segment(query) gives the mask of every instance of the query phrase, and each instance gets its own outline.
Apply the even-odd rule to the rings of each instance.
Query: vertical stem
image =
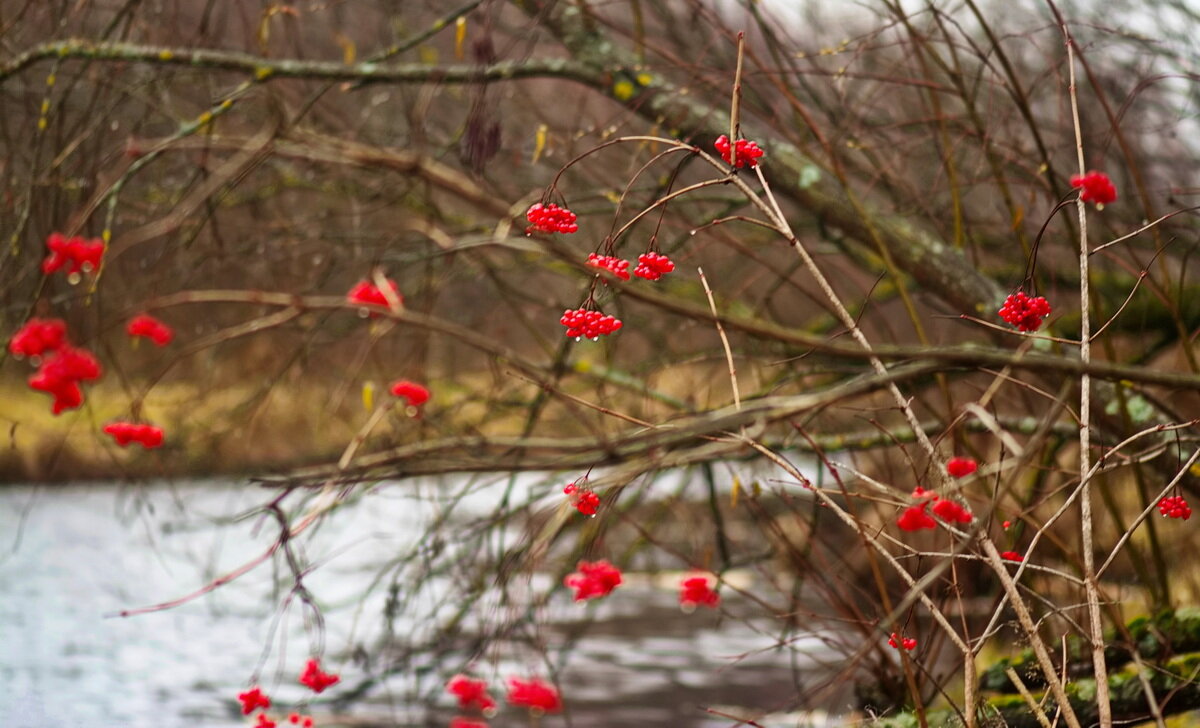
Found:
[[[1095,570],[1093,540],[1093,523],[1091,503],[1090,460],[1090,376],[1085,370],[1080,379],[1080,488],[1081,546],[1083,553],[1084,577],[1088,611],[1099,723],[1102,728],[1112,725],[1100,608],[1100,595]],[[1080,227],[1080,358],[1085,365],[1090,362],[1089,252],[1087,242],[1086,207],[1081,195],[1076,201]],[[1079,174],[1086,174],[1075,79],[1073,39],[1065,23],[1063,29],[1067,51],[1070,96]]]
[[[730,151],[730,165],[735,168],[737,163],[736,144],[739,135],[740,117],[740,104],[742,93],[742,78],[744,54],[745,35],[744,31],[739,31],[737,38],[738,42],[735,75],[731,98],[730,129],[729,137]]]

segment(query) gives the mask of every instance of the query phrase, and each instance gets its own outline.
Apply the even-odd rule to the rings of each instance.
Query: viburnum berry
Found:
[[[33,389],[51,394],[54,398],[52,409],[53,414],[57,415],[66,410],[78,407],[83,403],[82,389],[78,386],[81,381],[93,381],[101,376],[102,370],[98,361],[86,350],[73,348],[64,344],[43,360],[36,374],[28,380],[29,386]]]
[[[1000,554],[1002,559],[1015,562],[1023,562],[1023,557],[1019,552],[1013,551],[1005,551]]]
[[[288,722],[295,724],[299,724],[303,728],[312,728],[314,724],[314,720],[311,716],[303,715],[294,712],[288,715]]]
[[[124,422],[114,422],[106,425],[102,428],[103,432],[112,436],[119,446],[124,447],[134,442],[141,444],[144,448],[149,449],[160,447],[164,439],[163,429],[153,425]]]
[[[340,682],[339,675],[327,673],[321,670],[319,660],[315,658],[310,658],[307,663],[298,680],[301,684],[306,686],[316,693],[320,693],[329,687]]]
[[[946,469],[948,474],[955,478],[961,478],[976,472],[978,465],[974,459],[967,457],[953,457],[947,462]]]
[[[173,340],[174,336],[173,330],[163,322],[147,314],[139,314],[129,321],[126,326],[126,333],[132,337],[142,337],[150,339],[155,345],[160,347],[165,346]]]
[[[649,280],[658,280],[665,274],[672,272],[675,268],[675,264],[665,255],[650,251],[639,256],[638,263],[634,271],[634,275]]]
[[[1190,518],[1191,510],[1185,499],[1181,496],[1174,496],[1172,497],[1164,497],[1158,502],[1158,507],[1162,515],[1166,517],[1186,520]]]
[[[451,678],[445,689],[457,698],[460,708],[465,709],[475,707],[482,711],[493,710],[496,706],[496,702],[487,692],[488,686],[486,681],[481,679],[477,680],[463,674],[458,674]]]
[[[469,719],[459,716],[452,718],[449,728],[488,728],[488,724],[486,722]]]
[[[624,326],[620,320],[592,309],[579,308],[572,310],[566,310],[559,322],[567,328],[566,337],[586,337],[594,340],[600,336],[610,334]]]
[[[362,280],[355,284],[347,294],[347,301],[352,304],[362,306],[373,306],[390,307],[387,298],[382,290],[374,283],[368,280]],[[394,280],[386,279],[387,283],[399,304],[403,305],[404,299],[399,290],[398,284]]]
[[[609,271],[622,280],[630,280],[630,275],[628,268],[631,262],[614,256],[602,256],[595,253],[590,253],[587,259],[587,264],[591,266]]]
[[[1081,189],[1080,198],[1083,202],[1095,202],[1097,209],[1102,209],[1106,204],[1110,204],[1117,199],[1117,192],[1115,186],[1106,174],[1096,171],[1089,171],[1084,175],[1075,175],[1071,177],[1070,182],[1072,187]]]
[[[930,501],[926,501],[918,505],[910,506],[904,510],[897,520],[897,526],[903,530],[911,532],[926,529],[932,529],[936,528],[936,522],[926,511]]]
[[[946,499],[938,499],[934,504],[932,508],[934,515],[949,523],[961,523],[965,524],[970,523],[973,519],[972,514],[957,502]]]
[[[927,490],[920,486],[918,486],[911,492],[911,497],[918,500],[925,500],[934,501],[938,500],[937,494],[931,490]]]
[[[704,606],[715,609],[720,603],[720,596],[714,589],[709,575],[700,574],[687,577],[680,584],[679,602],[685,610],[690,610],[698,606]]]
[[[270,707],[271,703],[269,697],[262,692],[260,686],[256,686],[245,692],[238,694],[238,699],[241,703],[242,715],[248,715],[258,708],[266,709]]]
[[[427,388],[417,383],[406,380],[399,380],[392,383],[390,387],[390,391],[392,395],[406,400],[409,405],[415,407],[419,407],[430,399],[431,393]]]
[[[527,235],[533,232],[558,233],[570,234],[578,231],[577,218],[576,214],[564,207],[560,207],[554,203],[536,203],[529,208],[526,215],[530,225],[526,230]]]
[[[1041,326],[1043,319],[1051,314],[1051,307],[1045,298],[1040,296],[1031,298],[1022,291],[1018,291],[1008,296],[998,312],[999,316],[1008,323],[1025,332],[1035,331]]]
[[[914,638],[903,637],[893,632],[888,639],[888,644],[892,647],[898,649],[902,648],[907,651],[913,650],[917,645],[917,640]]]
[[[17,358],[42,356],[45,352],[56,350],[66,344],[66,327],[65,322],[59,319],[44,319],[32,318],[9,339],[9,350]]]
[[[46,245],[50,252],[47,258],[43,260],[42,267],[43,272],[48,275],[65,268],[69,276],[77,276],[81,273],[88,273],[96,271],[100,268],[105,249],[105,243],[100,239],[87,240],[78,236],[69,239],[56,231],[47,238]]]
[[[568,495],[573,506],[582,514],[590,517],[596,515],[600,502],[600,497],[593,491],[583,487],[574,482],[564,487],[563,493]]]
[[[269,718],[268,714],[264,712],[259,714],[253,728],[276,728],[277,726],[276,722]]]
[[[736,168],[748,167],[752,168],[757,166],[759,159],[764,155],[764,151],[755,142],[739,138],[735,144],[736,161],[731,163],[729,138],[725,135],[720,135],[713,145],[726,163],[730,163]]]
[[[512,705],[526,707],[548,713],[558,713],[562,707],[561,699],[557,690],[551,685],[535,677],[528,680],[516,678],[509,678],[507,700]]]
[[[564,578],[564,585],[575,590],[574,601],[582,601],[606,596],[622,583],[622,576],[621,571],[606,560],[594,562],[580,561],[577,565],[577,571],[568,575]]]

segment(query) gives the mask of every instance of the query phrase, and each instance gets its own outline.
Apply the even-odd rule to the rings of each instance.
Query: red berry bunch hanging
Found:
[[[65,268],[69,276],[77,276],[81,273],[88,273],[96,271],[100,268],[106,245],[101,239],[86,240],[79,236],[68,238],[59,233],[53,233],[47,238],[46,245],[51,253],[43,260],[42,267],[43,272],[48,275]]]
[[[33,357],[40,357],[44,352],[56,350],[66,344],[66,325],[62,320],[56,319],[41,320],[33,317],[19,330],[12,336],[9,342],[9,350],[16,358]]]
[[[1191,510],[1185,499],[1181,496],[1174,496],[1172,497],[1164,497],[1159,501],[1158,506],[1161,514],[1165,517],[1186,520],[1190,518]]]
[[[466,675],[457,674],[447,683],[446,690],[457,698],[460,709],[476,708],[481,711],[493,710],[496,706],[496,702],[487,692],[488,688],[487,681],[480,679],[473,679]]]
[[[530,207],[526,215],[530,225],[526,230],[526,234],[537,232],[570,234],[578,231],[577,218],[576,214],[564,207],[560,207],[554,203],[536,203]]]
[[[1025,332],[1034,332],[1041,326],[1043,319],[1051,314],[1051,307],[1045,298],[1040,296],[1031,298],[1022,291],[1018,291],[1008,296],[998,312],[999,316],[1008,323]]]
[[[288,715],[288,721],[293,724],[297,724],[301,726],[301,728],[313,728],[314,722],[313,718],[311,716],[303,715],[294,712]]]
[[[593,516],[597,513],[600,502],[600,497],[593,491],[575,483],[571,483],[564,487],[563,492],[569,497],[572,504],[581,514],[588,516]]]
[[[146,449],[158,448],[162,445],[164,438],[163,430],[159,427],[147,424],[140,424],[118,421],[106,425],[102,428],[103,432],[112,436],[119,446],[125,447],[134,442],[141,444]]]
[[[638,263],[634,271],[634,275],[649,280],[658,280],[663,275],[672,272],[675,268],[675,264],[665,255],[650,251],[639,256]]]
[[[714,146],[726,163],[730,163],[737,168],[748,167],[752,168],[757,166],[759,159],[764,155],[764,151],[753,141],[738,139],[735,145],[736,162],[731,162],[729,137],[722,135],[715,140]]]
[[[609,271],[622,280],[630,280],[630,274],[628,271],[629,261],[613,256],[602,256],[595,253],[590,253],[587,259],[587,264],[591,266]]]
[[[946,522],[967,524],[972,522],[973,518],[972,514],[961,505],[954,501],[946,499],[940,499],[935,501],[932,508],[934,515]]]
[[[147,314],[140,314],[129,321],[126,326],[126,333],[132,337],[143,337],[151,340],[155,345],[160,347],[165,346],[173,340],[174,336],[173,330],[163,322]]]
[[[252,728],[277,728],[277,723],[269,717],[266,712],[258,714],[257,721]]]
[[[248,715],[258,708],[266,709],[270,707],[271,702],[268,696],[262,692],[260,687],[256,686],[245,692],[238,694],[238,699],[241,703],[242,715]]]
[[[352,304],[363,306],[375,306],[388,307],[389,303],[383,291],[373,282],[366,280],[361,280],[347,293],[347,301]],[[403,306],[404,300],[400,293],[398,285],[394,280],[387,279],[387,283],[398,302]]]
[[[686,577],[680,585],[679,603],[686,609],[693,609],[697,606],[704,606],[715,609],[720,603],[720,597],[712,585],[713,580],[707,575],[702,574]]]
[[[1105,205],[1110,204],[1117,199],[1117,192],[1115,186],[1106,174],[1096,171],[1090,171],[1083,175],[1075,175],[1071,177],[1070,182],[1072,187],[1081,189],[1080,198],[1083,202],[1094,202],[1099,210]]]
[[[559,322],[567,328],[566,337],[586,337],[593,340],[602,335],[607,335],[621,328],[623,324],[620,320],[592,309],[579,308],[572,310],[566,310]]]
[[[431,393],[427,388],[417,383],[406,380],[399,380],[392,383],[390,387],[390,391],[393,396],[407,400],[408,406],[419,407],[430,399]]]
[[[316,693],[320,693],[332,685],[336,684],[341,680],[339,675],[327,673],[321,670],[319,660],[315,658],[310,658],[307,663],[298,680],[301,684],[306,686]]]
[[[578,571],[570,574],[564,578],[564,585],[575,590],[574,601],[582,601],[606,596],[622,583],[622,576],[621,571],[606,560],[594,562],[580,561],[577,566]]]
[[[889,646],[898,649],[902,648],[907,651],[910,651],[916,648],[917,644],[917,640],[914,638],[903,637],[893,632],[888,639]]]
[[[52,409],[53,414],[57,415],[66,410],[78,407],[83,403],[83,394],[79,384],[84,381],[93,381],[99,378],[102,372],[101,366],[91,353],[83,349],[75,349],[64,343],[50,356],[43,360],[37,372],[28,382],[31,388],[51,394],[54,398]]]
[[[936,521],[926,512],[930,501],[925,501],[918,505],[910,506],[904,510],[897,520],[897,525],[901,530],[912,532],[927,529],[936,529]]]
[[[948,474],[955,478],[962,478],[976,472],[978,465],[974,459],[967,457],[953,457],[947,462],[946,469]]]
[[[518,678],[510,678],[508,682],[508,692],[507,699],[510,704],[548,713],[556,713],[562,710],[562,703],[558,691],[551,685],[535,677],[528,680],[522,680]]]

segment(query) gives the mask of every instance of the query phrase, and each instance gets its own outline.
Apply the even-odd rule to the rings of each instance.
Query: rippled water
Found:
[[[293,681],[313,646],[298,609],[290,609],[278,621],[280,600],[271,563],[200,598],[168,610],[126,619],[112,613],[182,596],[264,551],[273,531],[261,518],[231,519],[265,500],[265,491],[251,486],[209,482],[186,486],[121,487],[109,485],[0,489],[0,682],[0,727],[171,728],[176,725],[233,728],[251,723],[238,714],[233,699],[261,664],[260,682],[280,702],[305,700],[309,695]],[[793,689],[793,664],[816,671],[816,660],[830,658],[816,636],[796,642],[789,651],[767,650],[731,664],[733,656],[775,643],[769,625],[744,625],[711,613],[681,614],[672,591],[634,574],[617,599],[611,599],[589,612],[598,620],[583,630],[564,665],[561,681],[569,690],[570,716],[546,718],[542,726],[569,725],[585,728],[622,725],[700,727],[733,725],[732,721],[706,717],[699,705],[783,705]],[[379,489],[304,538],[304,555],[321,565],[305,582],[325,607],[325,641],[331,667],[341,672],[345,685],[355,685],[371,666],[343,658],[352,645],[372,646],[379,633],[384,594],[366,589],[376,575],[380,553],[395,553],[418,537],[421,523],[439,511],[437,489],[429,484],[418,501],[410,489]],[[411,683],[401,675],[335,715],[325,702],[309,706],[321,725],[445,726],[450,714],[447,701],[434,710],[397,699]],[[546,611],[548,641],[579,634],[580,608],[566,600]],[[521,717],[501,713],[492,726],[527,725]],[[512,674],[528,666],[501,664],[500,674]],[[483,504],[495,501],[486,489],[472,496]],[[432,686],[445,677],[427,674],[423,679]],[[802,725],[793,717],[770,725]]]

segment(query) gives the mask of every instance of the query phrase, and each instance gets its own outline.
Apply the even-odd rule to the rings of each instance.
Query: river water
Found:
[[[436,673],[393,676],[349,705],[315,701],[294,679],[314,646],[315,633],[297,608],[280,611],[287,581],[272,562],[197,599],[170,609],[128,618],[114,617],[116,612],[182,597],[262,552],[274,537],[268,521],[245,515],[270,494],[251,485],[208,481],[188,484],[10,487],[0,490],[0,722],[4,728],[172,728],[178,726],[233,728],[251,724],[237,712],[234,696],[256,678],[284,710],[294,706],[314,714],[319,726],[446,726],[452,714],[450,700],[437,689],[447,676]],[[569,702],[569,715],[546,718],[541,725],[586,728],[623,725],[705,728],[737,724],[705,713],[700,706],[783,706],[794,691],[798,675],[818,674],[821,661],[834,661],[817,632],[774,650],[773,625],[724,619],[716,612],[681,613],[671,581],[631,574],[616,598],[585,609],[595,621],[579,630],[581,607],[564,598],[545,609],[549,647],[569,633],[577,639],[559,675]],[[304,557],[320,566],[304,582],[323,606],[326,666],[341,673],[344,682],[326,696],[372,676],[373,661],[351,659],[357,645],[367,654],[379,643],[386,593],[372,588],[382,554],[410,547],[426,521],[440,513],[442,487],[431,484],[376,489],[304,538]],[[759,718],[763,726],[833,725],[836,721],[813,714]],[[499,679],[529,667],[499,660],[483,669]],[[497,483],[471,492],[478,511],[497,497]],[[510,708],[491,721],[497,727],[529,725]],[[400,614],[398,631],[419,629]]]

